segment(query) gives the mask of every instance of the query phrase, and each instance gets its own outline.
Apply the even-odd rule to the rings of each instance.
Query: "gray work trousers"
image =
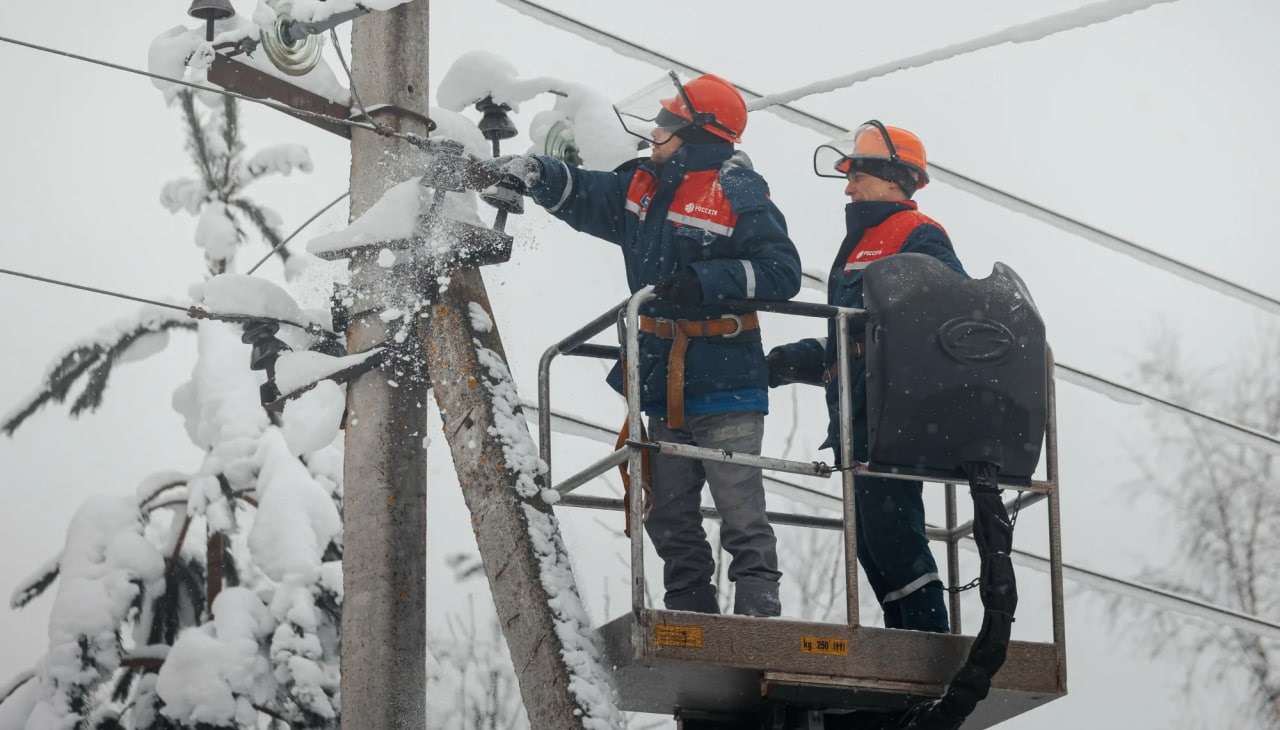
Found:
[[[720,613],[713,580],[715,565],[700,514],[702,486],[707,483],[721,519],[720,542],[732,558],[727,575],[735,584],[735,614],[776,617],[780,612],[776,539],[766,517],[761,469],[737,464],[696,460],[655,454],[651,462],[653,503],[644,527],[664,565],[665,605],[668,609]],[[665,418],[649,418],[650,439],[759,455],[763,436],[763,413],[756,411],[736,411],[688,416],[681,430],[668,429]]]

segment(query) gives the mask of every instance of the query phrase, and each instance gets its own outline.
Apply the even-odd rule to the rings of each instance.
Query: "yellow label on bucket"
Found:
[[[820,654],[838,656],[848,656],[848,644],[847,640],[836,638],[829,638],[809,636],[801,636],[801,653]]]
[[[664,646],[687,648],[703,648],[703,628],[699,626],[667,624],[657,624],[654,628],[654,640],[657,645]]]

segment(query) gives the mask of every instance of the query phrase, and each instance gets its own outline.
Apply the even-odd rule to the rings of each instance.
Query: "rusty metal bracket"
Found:
[[[276,100],[294,109],[346,120],[350,114],[349,108],[287,82],[220,54],[215,54],[207,76],[210,82],[246,96]],[[308,115],[290,115],[348,139],[351,137],[351,126]]]
[[[357,111],[349,118],[353,121],[367,121],[376,125],[381,124],[389,127],[398,132],[403,132],[400,125],[400,120],[405,118],[412,119],[426,126],[427,132],[434,132],[438,125],[427,116],[415,111],[385,103],[369,105],[364,112]],[[389,118],[389,122],[383,120]]]
[[[209,81],[231,91],[255,98],[275,100],[300,111],[321,114],[339,120],[370,123],[401,132],[401,119],[412,119],[425,125],[428,133],[438,128],[435,122],[423,114],[389,104],[377,104],[367,108],[367,114],[360,112],[353,114],[351,109],[275,76],[263,72],[253,67],[231,59],[230,56],[251,51],[242,43],[218,44],[207,75]],[[353,135],[351,125],[312,116],[299,114],[292,116],[348,139]]]

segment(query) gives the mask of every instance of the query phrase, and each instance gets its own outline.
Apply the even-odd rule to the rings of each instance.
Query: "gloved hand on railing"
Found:
[[[794,367],[789,364],[785,351],[780,348],[775,348],[766,355],[766,362],[768,369],[768,384],[770,388],[775,388],[789,382],[789,376],[794,375]]]

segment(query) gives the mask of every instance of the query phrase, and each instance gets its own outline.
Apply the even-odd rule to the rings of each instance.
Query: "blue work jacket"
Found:
[[[960,274],[967,276],[947,235],[940,225],[916,212],[914,201],[860,201],[846,204],[846,235],[834,260],[827,280],[827,304],[863,309],[863,273],[867,263],[897,253],[920,253],[935,257]],[[836,323],[831,320],[826,339],[810,338],[782,346],[788,364],[803,382],[821,382],[824,373],[831,372],[837,356]],[[853,359],[849,370],[853,385],[852,411],[855,459],[865,460],[867,447],[865,360]],[[822,446],[838,449],[840,428],[837,378],[831,377],[826,385],[826,400],[829,418],[827,439]],[[850,339],[855,342],[864,339],[863,332],[851,327]],[[908,217],[889,223],[890,217],[900,213]]]
[[[665,164],[655,165],[646,159],[630,161],[613,171],[593,171],[572,167],[552,157],[538,157],[544,173],[540,182],[529,191],[534,201],[574,228],[621,247],[629,289],[633,293],[689,267],[697,273],[702,289],[702,305],[680,308],[658,299],[644,305],[642,314],[656,318],[706,320],[732,313],[720,304],[721,299],[788,300],[798,292],[801,280],[800,261],[781,213],[770,199],[766,181],[752,169],[749,159],[728,144],[685,144]],[[691,415],[740,410],[767,410],[767,371],[758,328],[730,337],[700,337],[691,339],[685,362],[685,414]],[[641,407],[650,415],[666,415],[668,357],[672,342],[643,332],[640,336]],[[623,374],[619,363],[608,376],[610,386],[622,393]]]

